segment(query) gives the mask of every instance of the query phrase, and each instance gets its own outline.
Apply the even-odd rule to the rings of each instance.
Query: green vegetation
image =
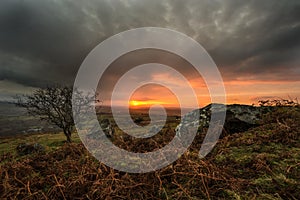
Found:
[[[46,147],[46,150],[49,151],[55,150],[59,148],[64,145],[65,141],[65,137],[63,133],[54,133],[56,134],[50,133],[45,133],[41,134],[34,134],[26,136],[20,136],[8,138],[2,138],[0,142],[0,155],[8,153],[16,154],[16,148],[19,144],[24,143],[38,143]],[[73,142],[76,143],[81,143],[79,136],[75,133],[73,136]]]
[[[145,174],[130,174],[114,170],[100,163],[91,156],[80,142],[78,137],[74,138],[76,144],[69,144],[62,142],[64,138],[63,134],[47,134],[7,139],[1,140],[0,149],[1,153],[0,160],[0,197],[11,199],[15,198],[20,199],[142,199],[300,199],[300,113],[299,106],[285,107],[279,106],[264,114],[261,125],[242,133],[238,133],[223,137],[211,153],[203,161],[198,158],[199,147],[201,144],[201,133],[195,140],[189,150],[177,161],[171,165],[158,171]],[[169,127],[165,127],[162,134],[142,143],[138,140],[126,140],[120,137],[115,139],[115,144],[130,150],[143,151],[146,147],[150,150],[167,142],[174,134]],[[14,153],[16,145],[21,142],[37,142],[47,147],[47,153],[37,153],[20,157]],[[169,133],[169,137],[165,136]]]

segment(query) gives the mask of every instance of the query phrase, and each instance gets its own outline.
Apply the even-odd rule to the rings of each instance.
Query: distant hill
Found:
[[[193,108],[182,108],[182,112],[180,108],[173,107],[169,107],[165,109],[168,115],[174,115],[172,116],[179,115],[184,115],[193,110]],[[138,114],[136,113],[144,114],[148,114],[149,112],[149,107],[138,107],[134,108],[130,108],[130,112],[133,114]],[[112,112],[111,107],[109,106],[103,106],[96,108],[98,114],[103,114],[101,113],[107,114],[111,114]],[[117,106],[116,109],[117,113],[121,113],[119,114],[125,113],[125,112],[128,108],[124,106]],[[155,114],[160,114],[161,112],[159,109],[155,108],[152,110],[154,113]]]
[[[35,133],[44,132],[56,132],[60,130],[54,126],[50,125],[46,122],[42,122],[36,117],[29,116],[24,108],[16,107],[14,103],[8,102],[0,102],[0,137],[5,137],[18,135],[23,134]]]

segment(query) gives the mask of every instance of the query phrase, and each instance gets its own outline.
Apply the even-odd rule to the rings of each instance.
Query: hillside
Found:
[[[265,114],[259,125],[244,132],[227,135],[221,138],[212,152],[202,160],[197,157],[202,137],[200,133],[190,148],[180,159],[168,167],[152,173],[142,174],[130,174],[114,170],[100,163],[91,156],[77,138],[74,144],[66,144],[62,142],[64,136],[54,135],[35,135],[6,140],[0,144],[1,153],[0,162],[0,190],[1,198],[15,199],[300,199],[300,114],[299,107],[281,107],[269,113]],[[34,153],[30,155],[21,156],[17,154],[14,148],[21,142],[37,142],[47,147],[44,153]],[[123,146],[137,145],[117,139],[116,144]]]
[[[43,121],[42,122],[36,117],[31,116],[27,114],[25,109],[18,107],[15,106],[15,104],[7,102],[0,102],[0,138],[3,137],[14,137],[20,135],[37,133],[48,132],[58,132],[59,130],[54,126]]]

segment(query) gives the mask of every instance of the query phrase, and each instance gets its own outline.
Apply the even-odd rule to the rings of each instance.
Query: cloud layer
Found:
[[[281,1],[265,0],[242,1],[236,0],[147,0],[88,0],[84,1],[62,0],[48,0],[44,1],[36,0],[0,0],[0,80],[10,81],[23,85],[33,87],[39,87],[56,82],[72,84],[82,61],[95,46],[105,39],[119,32],[134,28],[150,26],[170,28],[182,32],[195,39],[206,48],[220,69],[226,81],[242,80],[247,81],[251,80],[262,81],[298,81],[300,76],[299,66],[300,62],[300,0],[285,0]]]

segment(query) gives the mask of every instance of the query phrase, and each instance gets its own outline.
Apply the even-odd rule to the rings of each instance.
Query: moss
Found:
[[[222,192],[222,196],[226,199],[239,200],[243,199],[238,193],[232,190],[223,190]]]

